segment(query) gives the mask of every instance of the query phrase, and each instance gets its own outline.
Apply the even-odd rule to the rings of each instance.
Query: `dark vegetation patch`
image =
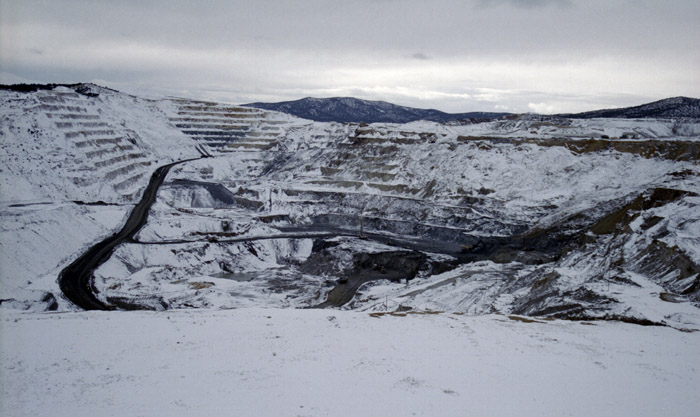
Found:
[[[22,83],[20,84],[14,84],[10,85],[0,84],[0,90],[13,91],[23,93],[30,93],[45,90],[52,90],[58,87],[66,87],[71,89],[80,94],[90,97],[96,97],[100,95],[94,92],[92,87],[90,85],[83,83],[66,84],[62,83],[36,84],[28,84]],[[116,92],[115,90],[104,87],[100,87],[100,88]]]

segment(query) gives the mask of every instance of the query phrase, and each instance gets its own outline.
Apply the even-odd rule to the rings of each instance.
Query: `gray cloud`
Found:
[[[411,58],[418,60],[428,60],[431,58],[422,52],[416,52],[411,55]]]
[[[476,6],[482,8],[503,5],[509,5],[521,8],[530,9],[553,5],[563,7],[568,7],[572,5],[571,0],[479,0]]]
[[[526,112],[530,103],[555,107],[564,111],[586,110],[616,97],[626,105],[628,97],[660,98],[673,95],[700,96],[700,78],[695,70],[700,64],[700,3],[695,0],[675,0],[672,7],[663,1],[599,0],[578,1],[550,0],[447,0],[428,2],[420,0],[386,1],[274,0],[242,1],[130,0],[64,0],[60,2],[0,0],[0,63],[5,79],[28,79],[50,82],[97,80],[137,92],[205,94],[229,101],[254,101],[260,99],[291,99],[306,95],[362,95],[366,98],[396,100],[409,105],[419,104],[451,111],[465,111],[486,106],[502,106]]]

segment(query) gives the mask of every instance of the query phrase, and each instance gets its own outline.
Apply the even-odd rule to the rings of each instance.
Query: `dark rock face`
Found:
[[[392,252],[368,253],[360,253],[354,254],[353,258],[354,268],[349,274],[355,276],[379,277],[381,279],[388,279],[392,281],[398,281],[405,278],[407,281],[415,278],[420,268],[424,266],[427,260],[427,256],[421,252],[413,251],[390,251]]]
[[[639,216],[640,212],[665,205],[687,195],[692,196],[696,196],[696,194],[687,191],[663,188],[655,188],[649,192],[639,196],[629,204],[605,216],[595,223],[591,228],[592,232],[599,235],[624,232],[634,218]]]
[[[630,262],[631,269],[651,277],[655,277],[657,282],[672,293],[683,295],[696,303],[700,303],[700,267],[684,253],[677,248],[670,247],[663,242],[655,239],[642,251],[637,254]]]
[[[53,294],[49,292],[47,292],[44,296],[41,301],[45,303],[46,303],[47,307],[46,308],[47,311],[53,311],[57,310],[58,306],[57,300]]]
[[[14,298],[4,299],[0,299],[0,306],[6,307],[7,306],[11,306],[10,308],[21,310],[26,310],[30,308],[31,303],[35,302],[42,305],[44,311],[56,311],[59,306],[54,294],[50,292],[36,291],[32,291],[32,294],[35,298],[31,300],[19,300]]]
[[[264,202],[257,200],[243,197],[231,191],[220,183],[197,181],[184,180],[178,179],[167,185],[193,189],[202,188],[208,192],[214,203],[214,207],[223,207],[236,206],[255,211],[260,211],[265,206]],[[199,207],[202,205],[194,198],[192,202],[192,207]]]
[[[615,312],[615,306],[620,303],[613,296],[590,288],[605,288],[606,284],[618,284],[639,287],[626,271],[641,274],[668,291],[660,294],[661,300],[669,302],[690,301],[696,303],[700,302],[700,267],[687,254],[677,247],[670,247],[659,239],[670,233],[664,224],[668,219],[648,214],[656,209],[684,198],[695,198],[696,194],[688,191],[663,188],[654,188],[636,197],[631,202],[609,212],[593,223],[583,228],[579,238],[570,240],[567,250],[570,256],[564,255],[561,260],[547,265],[510,283],[509,292],[522,292],[513,304],[513,314],[580,320],[598,319],[627,321],[633,323],[645,325],[657,324],[631,312]],[[567,286],[555,268],[575,266],[579,262],[599,271],[588,277],[582,278],[576,287]],[[550,235],[555,230],[543,232]],[[647,221],[639,222],[640,216]],[[636,244],[628,245],[636,240]]]
[[[405,279],[407,283],[421,273],[440,273],[455,268],[453,264],[432,260],[425,253],[415,250],[392,250],[377,252],[363,252],[341,247],[338,242],[321,239],[316,239],[313,244],[312,253],[300,267],[301,272],[309,274],[333,276],[339,277],[334,288],[328,293],[327,300],[316,307],[338,307],[348,303],[363,284],[374,281],[383,280],[398,282]]]
[[[542,229],[536,229],[506,237],[486,236],[477,237],[464,235],[450,246],[460,249],[453,252],[448,248],[441,229],[427,234],[425,230],[405,229],[404,235],[420,236],[420,244],[407,240],[391,243],[404,249],[369,253],[340,247],[336,241],[316,240],[311,254],[302,267],[303,272],[340,277],[321,307],[340,306],[350,301],[363,283],[384,279],[396,282],[447,271],[460,265],[481,261],[512,265],[503,269],[503,276],[495,279],[492,285],[501,287],[493,294],[513,294],[512,314],[578,320],[621,320],[644,324],[654,324],[633,311],[624,312],[619,301],[604,289],[612,285],[639,287],[633,273],[641,274],[664,288],[665,300],[698,302],[700,298],[700,267],[680,249],[666,245],[661,240],[667,233],[667,219],[658,215],[665,206],[696,197],[694,192],[670,188],[652,188],[642,193],[603,203],[598,207],[571,216]],[[430,252],[451,253],[453,261],[437,263],[425,255]],[[563,277],[557,272],[559,268],[589,271],[580,277]],[[365,225],[371,239],[385,224],[366,221]],[[492,295],[474,290],[474,297],[486,299]],[[509,272],[518,269],[530,271],[522,274]]]

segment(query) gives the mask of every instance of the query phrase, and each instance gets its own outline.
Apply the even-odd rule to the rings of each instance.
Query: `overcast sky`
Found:
[[[700,0],[267,0],[237,1],[165,0],[0,0],[0,76],[2,82],[92,82],[147,96],[177,95],[237,103],[290,100],[306,97],[354,96],[452,112],[470,111],[559,112],[626,106],[677,95],[700,97]]]

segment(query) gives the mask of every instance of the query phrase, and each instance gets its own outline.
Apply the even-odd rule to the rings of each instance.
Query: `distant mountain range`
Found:
[[[684,97],[673,97],[637,106],[631,107],[612,109],[606,109],[573,114],[563,114],[558,116],[573,118],[582,118],[586,119],[595,118],[628,118],[632,119],[637,118],[700,118],[700,99]]]
[[[513,115],[512,113],[498,112],[482,112],[448,113],[433,109],[421,109],[397,105],[383,101],[370,101],[350,97],[316,98],[307,97],[299,100],[270,103],[259,102],[246,104],[244,106],[286,113],[309,120],[327,122],[333,121],[338,122],[373,123],[377,122],[394,123],[406,123],[419,120],[424,120],[442,123],[462,121],[486,120]],[[661,100],[637,106],[622,108],[606,109],[577,113],[558,114],[552,116],[579,119],[606,118],[625,118],[629,119],[646,118],[693,118],[700,119],[700,99],[680,96]],[[117,91],[89,83],[79,83],[77,84],[28,84],[0,85],[0,90],[11,90],[21,92],[31,92],[39,90],[51,90],[60,86],[71,88],[81,94],[89,96],[98,95],[98,89]]]
[[[420,120],[427,120],[441,123],[459,121],[467,119],[485,120],[511,115],[511,113],[483,112],[453,113],[447,113],[432,109],[421,109],[401,106],[382,101],[371,101],[348,97],[324,98],[320,99],[308,97],[300,100],[271,103],[257,102],[243,105],[250,107],[283,112],[310,120],[326,122],[332,121],[339,122],[373,123],[377,122],[404,123]],[[589,118],[700,118],[700,99],[684,97],[674,97],[634,107],[601,110],[572,114],[564,114],[556,115],[561,117],[591,119]]]
[[[432,109],[421,109],[402,106],[382,101],[371,101],[348,97],[323,98],[323,99],[308,97],[300,100],[271,103],[252,103],[243,105],[268,110],[279,111],[310,120],[326,122],[334,121],[339,122],[373,123],[377,122],[398,123],[406,123],[419,120],[425,120],[443,123],[453,121],[469,119],[492,119],[511,114],[509,113],[475,112],[452,114]]]

